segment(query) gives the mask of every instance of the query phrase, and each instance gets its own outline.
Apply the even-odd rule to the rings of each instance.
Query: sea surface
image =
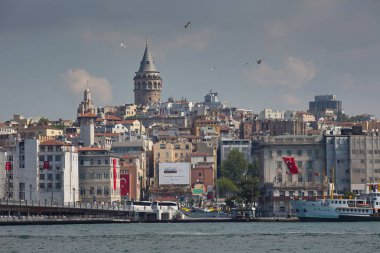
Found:
[[[158,252],[166,253],[205,252],[209,253],[218,252],[232,252],[236,253],[245,252],[346,252],[350,253],[357,252],[363,253],[370,252],[380,252],[380,222],[327,223],[279,222],[253,222],[249,223],[162,223],[148,224],[144,223],[124,224],[54,225],[0,226],[0,253],[17,252],[51,252],[55,253],[66,252],[84,253],[89,252]]]

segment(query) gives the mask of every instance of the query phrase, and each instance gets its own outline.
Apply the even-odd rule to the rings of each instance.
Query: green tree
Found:
[[[44,117],[41,117],[38,123],[38,124],[47,125],[48,125],[49,121],[49,119]]]
[[[218,184],[219,192],[235,203],[246,203],[244,204],[253,203],[257,198],[259,193],[258,190],[259,181],[258,172],[259,165],[258,162],[253,163],[249,163],[245,160],[244,156],[240,151],[236,150],[232,150],[227,157],[227,159],[223,162],[221,167],[222,177],[218,180]]]
[[[245,176],[246,173],[248,168],[248,164],[244,157],[244,156],[239,150],[235,149],[233,149],[228,155],[226,160],[222,162],[221,168],[221,172],[222,176],[227,178],[231,180],[237,184],[239,184]]]
[[[219,195],[225,195],[223,196],[230,195],[234,195],[240,191],[239,186],[236,185],[231,179],[224,177],[220,178],[219,178],[217,182],[218,187]]]

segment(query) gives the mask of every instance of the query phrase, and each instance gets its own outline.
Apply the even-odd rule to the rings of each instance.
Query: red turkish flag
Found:
[[[126,196],[130,194],[130,174],[124,174],[120,175],[120,183],[121,195],[122,197]]]
[[[115,159],[113,159],[113,178],[114,186],[114,190],[116,190],[117,174],[116,166],[117,162],[117,160]]]
[[[299,173],[298,168],[295,162],[294,157],[283,157],[283,159],[286,164],[288,168],[290,173],[293,174],[297,174]]]
[[[11,170],[12,168],[12,163],[10,162],[6,162],[5,165],[5,170]]]
[[[49,161],[44,161],[43,168],[44,169],[49,169]]]

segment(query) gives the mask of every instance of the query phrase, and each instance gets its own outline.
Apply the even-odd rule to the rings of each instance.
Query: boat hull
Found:
[[[327,222],[355,222],[376,221],[380,221],[380,216],[374,215],[347,215],[337,212],[335,208],[329,205],[325,205],[323,201],[313,201],[295,200],[291,200],[290,203],[295,211],[297,218],[301,221]]]

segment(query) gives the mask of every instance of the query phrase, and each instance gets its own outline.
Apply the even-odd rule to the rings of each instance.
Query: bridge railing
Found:
[[[84,209],[104,210],[127,211],[133,211],[129,206],[118,204],[113,204],[93,202],[75,202],[77,203],[69,202],[50,201],[48,200],[43,201],[25,200],[18,201],[11,199],[0,199],[0,205],[19,206],[45,207],[67,208]]]

